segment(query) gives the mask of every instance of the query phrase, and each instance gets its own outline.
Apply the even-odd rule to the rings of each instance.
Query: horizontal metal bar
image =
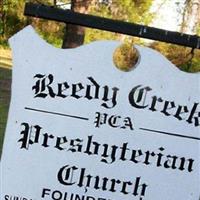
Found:
[[[77,25],[104,30],[112,32],[115,32],[132,36],[137,36],[137,37],[160,41],[185,46],[193,48],[200,49],[200,37],[195,35],[191,35],[160,29],[152,27],[145,26],[137,24],[125,22],[117,20],[108,19],[106,18],[89,15],[74,12],[70,10],[65,10],[44,5],[30,3],[26,3],[24,13],[25,15],[40,18]]]

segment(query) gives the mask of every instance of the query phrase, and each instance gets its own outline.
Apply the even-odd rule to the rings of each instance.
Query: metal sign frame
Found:
[[[194,49],[200,49],[200,37],[193,35],[170,31],[142,25],[116,20],[90,15],[79,13],[69,10],[65,10],[58,8],[53,7],[40,4],[26,3],[24,13],[24,15],[51,20],[77,25],[113,32],[115,32],[132,36],[165,42],[190,47]]]

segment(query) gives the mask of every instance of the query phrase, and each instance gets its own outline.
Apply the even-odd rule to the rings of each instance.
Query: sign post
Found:
[[[195,200],[199,198],[200,173],[199,150],[200,133],[199,82],[199,74],[190,74],[180,71],[159,53],[151,49],[137,46],[140,58],[135,69],[129,72],[122,72],[115,67],[112,60],[113,54],[119,43],[112,41],[97,42],[74,49],[66,50],[55,48],[43,41],[35,32],[32,27],[28,26],[10,39],[14,59],[12,91],[12,96],[1,164],[1,199],[6,200],[12,199],[35,200],[51,199],[56,200],[75,200],[79,199],[88,200],[109,200],[131,199],[138,200],[170,200],[174,199]]]

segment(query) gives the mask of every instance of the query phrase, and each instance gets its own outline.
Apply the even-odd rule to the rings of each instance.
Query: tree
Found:
[[[189,33],[192,34],[197,33],[200,23],[200,1],[198,0],[185,0],[183,9],[182,14],[182,18],[181,27],[180,31],[185,33]]]
[[[153,1],[151,0],[95,0],[72,0],[72,10],[76,12],[87,13],[98,16],[101,16],[114,19],[138,23],[149,24],[153,17],[153,16],[149,11]],[[63,44],[63,48],[67,48],[79,46],[85,41],[87,43],[96,40],[104,38],[105,39],[123,39],[128,38],[123,35],[104,31],[100,30],[90,29],[85,29],[84,27],[71,25],[67,25],[66,32]]]
[[[25,0],[1,0],[1,16],[3,23],[1,23],[1,29],[4,34],[4,38],[2,35],[0,36],[1,42],[9,40],[7,39],[26,25],[31,23],[36,29],[48,42],[52,43],[58,47],[61,43],[61,38],[65,37],[63,43],[63,48],[75,47],[85,43],[100,39],[121,39],[128,38],[123,35],[104,31],[100,30],[90,29],[86,29],[86,32],[84,27],[71,25],[69,24],[64,28],[63,24],[45,20],[32,18],[23,16],[23,12]],[[71,3],[71,7],[74,11],[83,13],[87,13],[100,16],[105,17],[138,23],[148,24],[152,18],[152,15],[150,15],[149,9],[151,6],[152,0],[139,0],[141,1],[135,0],[70,0],[31,0],[31,2],[57,6],[61,2],[65,4]],[[63,37],[64,29],[66,34]]]
[[[0,34],[4,34],[5,30],[5,12],[4,7],[3,0],[0,0],[0,20],[1,18],[0,23]]]
[[[1,34],[0,37],[0,44],[4,43],[6,40],[14,34],[17,29],[17,31],[20,30],[26,24],[26,20],[24,16],[23,15],[23,8],[24,0],[1,0],[1,19],[2,23],[0,23]]]
[[[84,42],[85,33],[85,29],[84,27],[70,24],[69,23],[66,27],[65,34],[63,40],[62,48],[73,48],[82,45]],[[90,3],[91,3],[92,0],[72,0],[71,3],[71,10],[77,12],[81,13],[85,13],[86,14]]]
[[[106,17],[107,18],[111,18],[117,20],[119,20],[147,25],[151,22],[153,18],[153,14],[150,11],[150,10],[153,0],[107,0],[106,2],[102,3],[102,1],[96,1],[93,1],[89,8],[89,13],[93,15]],[[123,40],[129,41],[133,40],[133,37],[128,37],[128,36],[116,33],[113,33],[105,31],[93,29],[87,29],[86,32],[85,42],[88,43],[92,41],[103,39]]]

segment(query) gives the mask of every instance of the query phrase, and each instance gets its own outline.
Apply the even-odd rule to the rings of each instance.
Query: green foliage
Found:
[[[154,42],[150,47],[157,50],[158,51],[168,58],[171,62],[177,66],[180,70],[190,72],[199,72],[200,70],[200,50],[195,50],[194,54],[192,53],[191,48],[170,44],[158,42]]]
[[[185,71],[193,73],[200,72],[200,51],[198,50],[196,50],[193,57],[190,57],[192,58],[188,61],[190,62],[187,62],[181,65],[181,69],[184,71]]]
[[[113,0],[111,5],[108,6],[103,4],[96,3],[90,6],[89,13],[93,15],[119,20],[146,25],[150,23],[153,19],[153,15],[154,14],[150,13],[150,8],[152,4],[152,0],[121,0]],[[88,43],[97,40],[105,39],[122,40],[126,39],[127,40],[131,41],[130,37],[125,36],[117,33],[112,33],[104,31],[93,29],[87,29],[85,39],[85,43]]]
[[[4,133],[7,119],[8,111],[10,96],[10,89],[11,71],[8,69],[6,69],[0,68],[0,102],[0,154],[1,156],[1,152],[3,141]]]
[[[7,42],[9,37],[10,37],[21,29],[28,24],[32,24],[37,31],[41,36],[45,40],[50,43],[57,47],[61,47],[63,36],[64,38],[65,24],[57,23],[53,21],[44,20],[33,18],[27,17],[23,15],[25,0],[4,0],[3,3],[2,11],[4,15],[0,21],[0,45],[4,47],[8,45]],[[103,17],[108,18],[146,25],[152,22],[155,13],[151,13],[150,10],[153,0],[112,0],[112,3],[108,4],[103,4],[96,0],[91,0],[89,5],[88,14],[90,14]],[[192,72],[200,71],[199,62],[199,53],[196,53],[194,57],[191,62],[190,49],[173,45],[154,42],[151,47],[158,50],[166,56],[170,60],[181,69]],[[143,43],[140,39],[131,37],[116,33],[113,33],[105,31],[87,28],[85,35],[85,43],[89,43],[96,40],[118,40],[125,41],[131,44],[134,40],[134,43]],[[52,0],[32,0],[29,2],[33,2],[50,5],[53,5],[54,1]],[[196,29],[198,34],[200,34],[199,22],[198,21]],[[68,3],[71,0],[63,0],[59,2]]]
[[[64,35],[64,29],[65,25],[64,24],[60,24],[56,22],[44,20],[40,19],[32,22],[32,25],[40,36],[46,41],[51,44],[55,46],[56,47],[61,47],[62,43],[62,39]]]
[[[29,24],[32,24],[41,36],[46,40],[56,46],[61,46],[63,35],[64,30],[63,32],[64,25],[51,21],[43,20],[27,17],[23,15],[24,12],[25,0],[5,0],[3,3],[3,15],[2,19],[0,23],[0,33],[1,31],[0,40],[0,45],[3,46],[8,46],[8,39],[17,32]],[[48,5],[52,5],[53,0],[32,0],[31,2],[39,3]]]
[[[0,25],[0,29],[1,33],[0,38],[0,45],[7,45],[8,38],[12,36],[13,34],[17,32],[21,29],[26,25],[26,19],[23,15],[24,0],[5,0],[1,6],[2,6],[2,19]]]
[[[196,32],[199,37],[200,35],[200,21],[198,25],[196,28]]]

